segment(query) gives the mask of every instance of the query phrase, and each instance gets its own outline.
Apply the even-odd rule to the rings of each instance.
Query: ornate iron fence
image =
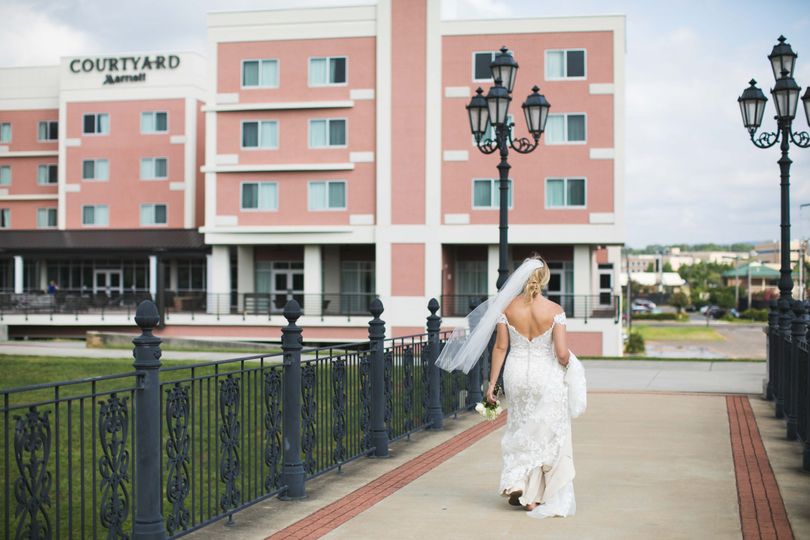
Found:
[[[159,321],[157,307],[149,300],[139,305],[135,319],[142,332],[134,341],[134,371],[117,375],[1,390],[3,433],[3,497],[0,530],[6,538],[175,538],[222,519],[233,520],[235,512],[273,496],[297,500],[305,495],[306,481],[364,456],[387,457],[389,441],[407,437],[416,430],[441,428],[444,417],[471,406],[481,395],[481,366],[466,374],[441,374],[434,361],[449,333],[440,331],[439,303],[431,299],[426,333],[386,339],[382,304],[377,298],[370,304],[369,341],[328,347],[303,348],[303,329],[295,324],[302,314],[298,301],[290,300],[283,315],[288,323],[282,329],[282,354],[249,356],[214,362],[160,366],[160,339],[151,333]]]
[[[793,300],[792,302],[781,300],[777,303],[775,300],[771,302],[767,328],[765,330],[767,337],[767,371],[768,377],[764,390],[766,399],[774,401],[775,417],[785,419],[786,436],[787,440],[797,440],[802,446],[802,466],[805,471],[810,471],[810,345],[809,341],[810,303]]]

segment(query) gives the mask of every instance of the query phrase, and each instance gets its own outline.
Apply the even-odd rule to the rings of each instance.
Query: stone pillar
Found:
[[[14,294],[22,294],[24,289],[24,265],[22,256],[13,256],[14,266]]]
[[[156,255],[148,255],[149,269],[149,292],[151,297],[153,301],[157,302],[158,278],[158,259]]]
[[[255,293],[255,269],[254,246],[250,245],[239,245],[237,248],[237,304],[240,312],[244,312],[246,309],[251,310],[254,306],[249,302],[245,304],[245,294]]]
[[[498,278],[499,254],[499,246],[496,244],[487,246],[487,294],[491,296],[497,293],[496,283]]]
[[[214,245],[211,254],[207,256],[207,313],[214,314],[225,314],[229,313],[230,307],[230,292],[231,288],[230,261],[228,246]]]
[[[321,316],[322,312],[323,298],[322,280],[323,280],[321,249],[321,245],[304,245],[304,301],[303,312],[305,316]]]
[[[573,300],[573,316],[583,318],[589,315],[588,310],[592,301],[590,297],[593,291],[591,289],[591,247],[588,245],[575,245],[573,259],[573,274],[574,280],[573,293],[575,296]]]
[[[178,269],[177,259],[172,259],[169,263],[169,288],[173,291],[177,291],[179,286]]]
[[[47,265],[45,260],[38,261],[39,267],[39,288],[44,291],[47,291],[48,287]]]

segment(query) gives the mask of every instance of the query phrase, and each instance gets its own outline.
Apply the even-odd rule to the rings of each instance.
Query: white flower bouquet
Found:
[[[503,398],[503,393],[499,386],[496,386],[495,390],[493,393],[496,399],[494,403],[491,403],[485,400],[476,404],[475,408],[476,412],[482,416],[487,420],[491,421],[497,419],[503,411],[503,408],[501,402]]]

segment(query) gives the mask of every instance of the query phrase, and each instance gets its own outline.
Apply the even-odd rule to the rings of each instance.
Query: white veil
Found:
[[[497,294],[480,305],[467,316],[463,324],[455,329],[446,343],[436,362],[437,366],[446,371],[451,371],[461,369],[464,373],[468,373],[480,358],[491,337],[500,316],[513,299],[520,294],[533,271],[543,266],[543,262],[538,259],[530,258],[525,260],[511,275]]]

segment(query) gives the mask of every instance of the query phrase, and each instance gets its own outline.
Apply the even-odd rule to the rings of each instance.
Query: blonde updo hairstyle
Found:
[[[535,254],[528,258],[538,260],[543,264],[539,268],[535,269],[529,277],[524,287],[523,292],[524,300],[529,303],[548,285],[550,277],[548,266],[544,260],[539,255]]]

